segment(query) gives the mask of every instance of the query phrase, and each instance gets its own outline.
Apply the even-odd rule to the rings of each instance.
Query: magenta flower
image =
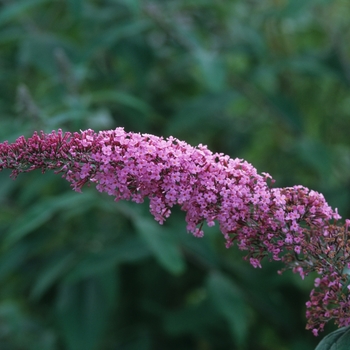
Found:
[[[12,145],[7,142],[0,144],[0,169],[12,169],[12,177],[38,168],[42,170],[52,169],[70,182],[74,190],[79,192],[84,184],[94,183],[98,191],[114,196],[116,201],[128,199],[141,204],[146,196],[150,201],[150,212],[161,225],[169,217],[173,205],[179,205],[186,214],[187,230],[198,237],[203,236],[203,223],[212,226],[217,222],[228,247],[237,244],[239,249],[247,251],[247,258],[254,267],[260,267],[264,256],[271,260],[280,260],[287,265],[284,269],[291,269],[303,278],[311,272],[316,272],[320,275],[315,281],[315,288],[311,292],[307,307],[308,327],[316,336],[328,320],[333,319],[340,326],[350,325],[350,310],[349,283],[345,268],[350,263],[348,233],[349,220],[343,225],[337,225],[340,215],[326,203],[323,195],[301,186],[285,188],[272,188],[268,185],[269,173],[260,175],[252,165],[241,159],[233,159],[221,153],[213,153],[204,146],[193,147],[184,142],[171,137],[167,139],[148,134],[128,133],[121,128],[97,133],[91,130],[74,133],[53,132],[49,134],[36,133],[30,138],[19,137]]]

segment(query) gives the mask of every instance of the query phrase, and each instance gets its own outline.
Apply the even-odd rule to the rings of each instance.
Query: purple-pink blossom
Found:
[[[322,330],[326,321],[332,319],[341,326],[350,324],[350,300],[347,287],[349,282],[344,269],[349,263],[348,219],[344,225],[337,223],[341,216],[329,206],[321,194],[301,186],[282,188],[272,188],[270,184],[274,182],[268,173],[259,174],[252,165],[241,159],[233,159],[221,153],[213,153],[204,145],[192,146],[173,137],[165,139],[154,135],[125,132],[123,128],[95,133],[92,129],[73,133],[67,132],[36,133],[27,140],[22,136],[13,143],[4,142],[0,144],[0,169],[12,169],[12,177],[35,169],[54,170],[70,182],[74,190],[79,192],[85,184],[94,184],[99,192],[106,192],[117,200],[130,200],[141,204],[147,196],[151,213],[161,225],[168,218],[174,205],[178,205],[186,214],[187,230],[197,237],[203,236],[205,222],[209,227],[217,223],[228,248],[235,244],[247,253],[246,257],[254,267],[260,267],[263,257],[285,263],[285,269],[291,269],[303,278],[311,272],[319,273],[307,304],[308,328],[315,334]]]

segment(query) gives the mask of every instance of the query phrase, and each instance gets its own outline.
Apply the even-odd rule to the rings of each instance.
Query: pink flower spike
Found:
[[[163,224],[170,215],[173,207],[178,206],[185,214],[186,227],[196,238],[204,235],[203,227],[217,225],[222,233],[227,248],[235,246],[247,253],[245,257],[254,268],[261,268],[262,259],[281,261],[284,265],[279,274],[288,269],[299,274],[302,279],[311,273],[318,273],[307,306],[307,327],[317,336],[323,329],[326,321],[333,320],[341,327],[350,324],[350,286],[345,268],[350,269],[350,259],[348,229],[350,225],[350,219],[346,219],[344,224],[340,223],[341,216],[328,205],[323,195],[300,185],[286,188],[271,188],[272,178],[268,173],[259,174],[253,166],[242,159],[233,159],[221,153],[213,153],[204,145],[192,146],[173,137],[166,139],[149,134],[127,132],[122,128],[97,132],[92,130],[70,133],[64,133],[60,130],[49,133],[36,132],[26,140],[22,135],[14,143],[0,142],[0,170],[12,169],[11,177],[16,178],[19,174],[39,169],[43,172],[53,170],[67,180],[75,191],[80,192],[85,185],[95,184],[97,190],[113,196],[115,201],[128,200],[141,204],[147,198],[150,212],[159,224]]]

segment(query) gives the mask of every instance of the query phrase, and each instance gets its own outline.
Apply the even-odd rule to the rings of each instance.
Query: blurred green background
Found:
[[[207,144],[211,150],[246,159],[261,171],[269,172],[276,180],[277,188],[301,184],[323,193],[330,204],[338,208],[343,217],[350,217],[350,6],[347,0],[84,0],[0,0],[0,140],[14,141],[20,135],[30,136],[35,130],[59,129],[76,131],[92,128],[98,131],[123,126],[127,131],[144,132],[165,136],[172,135],[193,145]],[[183,213],[176,209],[164,226],[158,226],[149,213],[147,204],[118,203],[92,188],[85,188],[82,194],[72,192],[67,182],[52,173],[42,174],[38,171],[22,175],[14,182],[6,171],[0,173],[0,350],[227,350],[312,350],[320,340],[305,330],[305,304],[314,279],[301,280],[290,272],[278,276],[278,263],[265,263],[262,270],[254,270],[236,248],[226,249],[218,228],[207,228],[205,238],[197,239],[187,234]],[[334,329],[330,324],[324,334]]]

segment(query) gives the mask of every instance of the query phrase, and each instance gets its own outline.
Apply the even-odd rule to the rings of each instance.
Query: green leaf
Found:
[[[209,269],[214,269],[219,268],[220,259],[215,250],[215,244],[217,237],[219,233],[217,227],[204,227],[205,234],[203,238],[199,239],[189,234],[179,234],[179,239],[183,248],[186,252],[192,256],[194,256],[198,263],[199,263],[203,266],[205,266]],[[183,225],[181,224],[184,217],[180,215],[176,216],[174,212],[173,218],[167,219],[172,226],[172,231],[175,234],[181,230],[183,230]]]
[[[129,238],[124,241],[119,243],[115,246],[105,248],[99,252],[95,253],[91,253],[86,256],[69,272],[65,278],[65,282],[76,282],[85,278],[105,272],[114,268],[118,263],[127,262],[135,262],[150,256],[150,252],[145,243],[138,238]]]
[[[173,336],[179,336],[187,334],[205,335],[208,327],[212,327],[219,323],[222,318],[216,311],[211,304],[206,300],[197,304],[188,305],[183,308],[179,309],[166,313],[162,323],[167,332]]]
[[[142,8],[140,0],[122,0],[123,3],[129,7],[130,11],[132,11],[133,15],[138,15],[140,12]]]
[[[70,11],[70,12],[74,18],[74,19],[79,20],[81,16],[83,9],[83,1],[81,0],[68,0],[68,4]]]
[[[116,205],[116,209],[131,220],[140,236],[146,243],[158,261],[165,269],[174,274],[181,274],[185,269],[185,263],[175,236],[171,234],[170,230],[160,226],[154,219],[149,218],[149,216],[145,217],[140,208],[126,203],[119,203]],[[109,205],[108,210],[112,209]]]
[[[116,291],[116,277],[113,271],[81,281],[76,284],[66,284],[62,285],[59,291],[56,305],[59,324],[62,330],[65,341],[69,350],[77,350],[81,349],[88,350],[98,349],[98,345],[101,341],[104,332],[108,325],[108,319],[113,307]]]
[[[280,64],[280,72],[284,69],[290,69],[295,72],[313,76],[320,78],[327,77],[337,77],[336,73],[329,67],[321,61],[316,57],[309,55],[303,55],[299,56],[293,57],[283,60]]]
[[[318,345],[315,350],[348,350],[350,347],[350,327],[343,327],[331,333],[325,337],[324,338]]]
[[[5,246],[10,246],[12,245],[50,220],[55,213],[61,210],[68,210],[79,206],[83,209],[84,205],[88,205],[94,196],[91,193],[87,192],[83,194],[70,193],[40,201],[28,210],[15,221],[6,237],[5,236],[4,242]]]
[[[29,253],[33,250],[33,244],[28,244],[28,242],[23,242],[5,251],[0,253],[0,280],[3,280],[5,278],[24,262],[28,257]]]
[[[12,5],[8,5],[4,8],[1,8],[0,19],[0,26],[5,24],[10,21],[14,20],[15,18],[20,16],[24,14],[24,15],[28,15],[28,12],[37,6],[41,4],[50,1],[48,0],[26,0],[22,1],[17,1],[11,4]]]
[[[75,121],[73,122],[81,122],[86,116],[89,112],[86,110],[82,108],[78,108],[74,109],[72,108],[68,110],[54,115],[48,120],[48,124],[53,126],[62,125],[63,123]]]
[[[183,102],[173,119],[168,122],[167,128],[167,133],[176,134],[183,132],[183,126],[186,125],[187,130],[192,133],[192,130],[204,129],[211,128],[209,129],[217,128],[221,126],[218,122],[218,118],[226,112],[231,104],[236,100],[239,95],[235,90],[229,90],[221,93],[208,93],[192,99]]]
[[[185,269],[185,265],[184,260],[177,244],[171,236],[167,230],[159,226],[154,220],[137,215],[134,218],[134,223],[138,232],[148,245],[153,252],[155,257],[162,266],[170,272],[174,274],[178,274],[182,273]]]
[[[210,91],[214,92],[218,92],[223,90],[225,86],[226,82],[226,70],[224,64],[219,56],[213,53],[202,49],[197,49],[195,52],[195,56],[198,63],[198,67],[200,68],[202,77],[206,86],[207,86]]]
[[[311,2],[310,0],[291,0],[293,1],[288,1],[288,3],[279,14],[282,17],[297,17],[301,13],[305,13],[305,7],[306,7],[310,6]]]
[[[57,349],[56,338],[53,330],[49,328],[45,328],[44,323],[40,322],[36,315],[30,314],[20,301],[9,300],[3,300],[0,304],[0,316],[1,324],[0,328],[2,332],[0,339],[1,349],[4,350],[16,349],[37,350],[37,349],[44,350],[52,350]]]
[[[115,46],[120,40],[126,38],[141,34],[150,27],[151,23],[148,19],[143,19],[136,22],[132,22],[128,21],[126,23],[122,23],[118,22],[118,25],[110,26],[101,31],[101,35],[96,37],[94,41],[89,44],[87,52],[84,54],[88,57],[91,55],[95,54],[95,52],[102,49],[106,50],[111,48],[111,46]]]
[[[332,167],[332,161],[333,157],[327,145],[320,141],[316,139],[309,138],[305,138],[300,140],[296,145],[296,152],[300,159],[305,162],[305,165],[310,167],[317,171],[321,177],[323,177],[329,181],[328,177],[329,175],[329,171]]]
[[[11,192],[17,184],[9,177],[9,174],[4,172],[5,173],[0,173],[0,183],[1,181],[0,194],[1,202],[3,202],[3,199],[7,197]]]
[[[30,294],[31,298],[36,299],[40,298],[71,266],[76,256],[74,253],[65,253],[67,252],[57,254],[47,262],[41,272],[40,271],[36,282],[33,287]]]
[[[291,127],[298,132],[302,131],[303,127],[303,118],[296,103],[291,99],[283,95],[278,93],[278,94],[267,96],[266,97],[270,102],[277,113],[277,114],[281,119],[283,121]]]
[[[122,92],[118,92],[114,90],[99,90],[84,96],[87,104],[101,103],[114,102],[133,109],[141,113],[146,115],[151,113],[151,108],[147,103],[136,97],[128,93]]]
[[[248,324],[248,310],[242,294],[236,285],[227,277],[225,275],[218,272],[214,272],[208,275],[207,285],[209,293],[219,312],[225,317],[229,324],[230,330],[235,342],[238,346],[242,346],[247,338]]]
[[[114,345],[114,349],[119,350],[117,349],[134,350],[154,350],[154,344],[151,332],[149,328],[147,323],[142,323],[141,325],[135,324],[123,328],[122,331],[118,335],[117,341]]]
[[[53,206],[51,205],[51,201],[41,201],[29,210],[19,217],[12,227],[5,239],[5,245],[9,246],[13,244],[46,222],[52,217],[54,210]]]

